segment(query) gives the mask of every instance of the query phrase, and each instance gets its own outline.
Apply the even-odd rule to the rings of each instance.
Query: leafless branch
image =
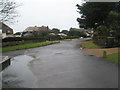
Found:
[[[16,8],[20,5],[17,5],[17,3],[13,1],[9,0],[0,0],[0,22],[9,22],[14,19],[14,18],[18,16],[18,14],[16,10]]]

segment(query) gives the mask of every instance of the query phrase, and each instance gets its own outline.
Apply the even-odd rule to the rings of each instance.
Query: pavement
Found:
[[[4,53],[4,55],[8,55],[12,56],[19,55],[27,55],[32,57],[33,59],[30,61],[28,66],[30,70],[35,77],[36,79],[34,82],[35,86],[33,87],[38,88],[117,88],[118,86],[118,66],[116,65],[103,60],[104,59],[100,58],[94,56],[88,55],[82,52],[82,50],[80,50],[80,43],[85,40],[83,39],[79,40],[65,41],[63,41],[60,43],[52,45],[42,47],[31,49],[24,50],[11,52]],[[29,87],[28,85],[28,87],[26,86],[28,89]],[[21,69],[19,72],[19,74],[21,70],[22,71]]]

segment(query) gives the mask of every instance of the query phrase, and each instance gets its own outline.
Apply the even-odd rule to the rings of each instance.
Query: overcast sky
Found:
[[[81,4],[82,2],[82,0],[18,0],[16,1],[23,4],[17,9],[20,15],[21,16],[17,18],[18,22],[13,24],[13,26],[11,23],[10,27],[14,29],[14,32],[21,31],[25,30],[27,27],[34,26],[40,26],[44,25],[45,26],[49,26],[50,29],[54,28],[58,28],[62,30],[64,29],[66,30],[67,28],[67,30],[71,27],[78,28],[79,26],[77,20],[76,22],[77,17],[81,16],[78,14],[76,4]]]

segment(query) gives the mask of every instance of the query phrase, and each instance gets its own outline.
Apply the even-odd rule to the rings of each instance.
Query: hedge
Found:
[[[8,37],[3,39],[2,38],[2,42],[8,42],[21,41],[29,41],[32,40],[30,41],[35,40],[44,40],[44,38],[40,38],[32,37]]]

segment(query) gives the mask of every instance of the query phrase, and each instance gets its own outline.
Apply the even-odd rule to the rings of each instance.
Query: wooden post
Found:
[[[103,51],[103,58],[106,58],[107,56],[107,52],[105,51]]]

